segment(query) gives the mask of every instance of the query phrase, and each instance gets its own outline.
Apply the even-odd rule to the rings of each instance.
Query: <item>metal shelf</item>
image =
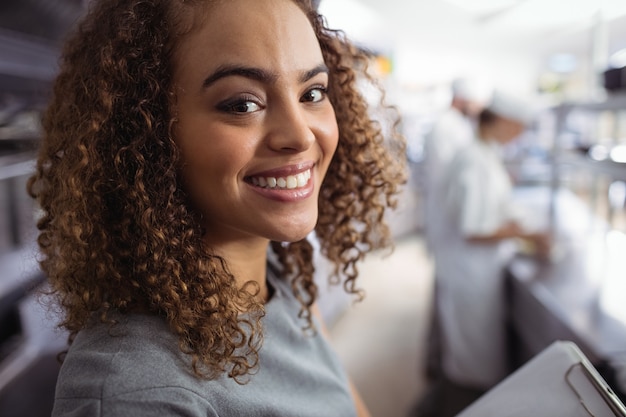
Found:
[[[595,160],[585,155],[573,153],[561,153],[555,161],[560,165],[589,170],[597,173],[609,175],[616,180],[626,180],[626,164],[613,161],[609,159],[603,160]]]
[[[0,91],[4,93],[11,93],[22,96],[26,95],[38,98],[47,94],[56,75],[58,68],[59,48],[43,39],[41,39],[2,29],[0,33],[0,71]]]
[[[566,102],[556,106],[556,110],[566,113],[573,110],[600,111],[613,111],[626,110],[626,92],[609,93],[604,100],[580,102]]]

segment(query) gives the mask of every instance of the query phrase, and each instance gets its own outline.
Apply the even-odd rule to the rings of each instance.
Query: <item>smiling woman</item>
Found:
[[[62,325],[70,331],[71,341],[59,378],[53,415],[307,416],[368,415],[326,339],[317,310],[310,237],[314,231],[322,252],[335,266],[335,278],[347,291],[358,295],[356,264],[367,252],[391,244],[384,216],[404,180],[403,141],[394,130],[384,139],[356,85],[366,74],[367,57],[349,44],[339,32],[329,30],[308,0],[94,0],[91,10],[66,44],[53,98],[44,119],[45,136],[29,190],[43,208],[40,229],[41,266],[50,279],[51,293],[65,313]]]

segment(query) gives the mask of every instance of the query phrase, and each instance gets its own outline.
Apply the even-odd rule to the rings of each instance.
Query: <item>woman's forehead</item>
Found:
[[[225,65],[251,65],[256,67],[291,70],[300,70],[309,69],[323,63],[322,53],[312,25],[302,10],[291,0],[230,0],[213,4],[200,25],[181,40],[176,50],[175,65],[177,72],[190,70],[192,66],[203,67],[202,71],[209,71]]]
[[[166,3],[168,10],[169,19],[173,26],[179,29],[176,34],[184,35],[194,31],[203,26],[208,18],[220,16],[220,6],[228,5],[232,5],[237,2],[234,0],[167,0]],[[265,5],[267,10],[275,9],[276,2],[271,0],[251,0],[235,6],[241,10],[251,10],[256,5]],[[307,6],[307,0],[283,0],[287,3],[290,3],[306,13],[313,6]],[[260,21],[263,17],[259,15],[257,21]]]

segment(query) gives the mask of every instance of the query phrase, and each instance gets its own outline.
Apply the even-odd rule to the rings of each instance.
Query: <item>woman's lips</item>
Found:
[[[268,171],[248,176],[244,180],[251,185],[253,190],[258,193],[267,198],[279,201],[290,202],[301,200],[307,198],[313,193],[314,187],[313,173],[312,169],[314,165],[313,163],[306,163]]]

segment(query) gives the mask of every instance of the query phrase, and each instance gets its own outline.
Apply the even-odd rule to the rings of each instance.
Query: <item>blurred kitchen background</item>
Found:
[[[323,0],[318,7],[331,27],[344,30],[349,37],[372,56],[373,70],[387,91],[387,101],[398,108],[402,116],[402,128],[408,142],[409,181],[401,196],[399,209],[390,219],[397,242],[395,252],[374,254],[361,267],[367,299],[355,305],[343,292],[325,286],[323,260],[318,271],[323,292],[320,304],[330,326],[334,343],[374,417],[408,416],[417,400],[427,391],[430,382],[426,370],[433,283],[432,261],[423,243],[423,216],[424,138],[439,113],[450,104],[450,82],[459,76],[480,79],[533,102],[539,111],[537,120],[505,154],[506,163],[515,179],[520,203],[536,208],[538,218],[557,230],[564,253],[577,253],[575,263],[565,255],[547,268],[520,256],[506,271],[511,288],[510,318],[519,364],[557,339],[574,340],[619,393],[626,391],[626,310],[623,301],[626,290],[626,266],[622,260],[626,244],[626,17],[626,0]],[[63,349],[66,336],[55,328],[55,312],[39,300],[38,290],[45,288],[45,277],[37,270],[36,227],[37,209],[24,190],[41,136],[40,118],[48,100],[62,40],[88,5],[88,0],[0,0],[0,416],[49,416],[58,364],[55,356]]]

